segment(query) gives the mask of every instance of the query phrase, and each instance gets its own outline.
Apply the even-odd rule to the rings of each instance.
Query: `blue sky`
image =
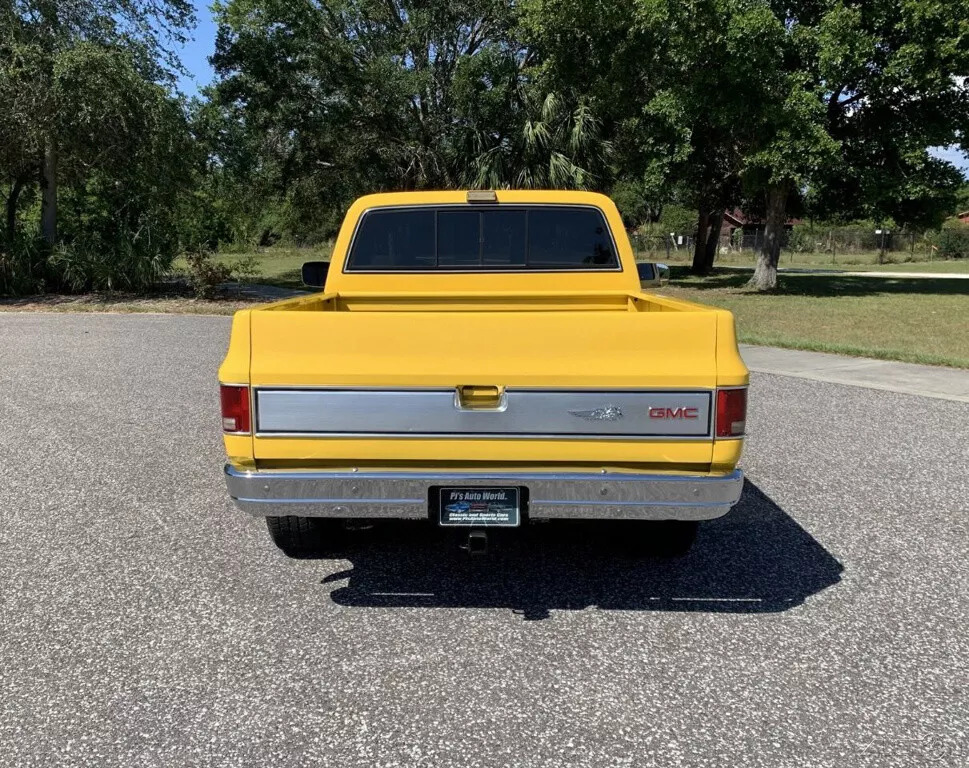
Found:
[[[932,151],[934,155],[943,159],[948,160],[961,169],[964,175],[969,176],[969,160],[957,147],[950,147],[948,148],[938,148]]]
[[[180,52],[181,61],[191,74],[189,77],[183,76],[179,78],[178,85],[180,91],[190,96],[195,95],[200,88],[210,83],[213,78],[213,71],[207,59],[214,51],[216,28],[209,6],[210,0],[194,0],[198,20],[198,24],[193,33],[193,39]],[[969,159],[956,148],[939,148],[933,151],[934,155],[948,160],[963,170],[963,173],[969,175]]]
[[[206,58],[214,52],[216,29],[209,6],[211,0],[194,0],[198,24],[192,35],[194,39],[181,49],[179,54],[183,64],[190,73],[191,77],[183,76],[179,78],[178,85],[179,90],[189,96],[195,95],[200,88],[210,83],[213,77],[213,71]]]

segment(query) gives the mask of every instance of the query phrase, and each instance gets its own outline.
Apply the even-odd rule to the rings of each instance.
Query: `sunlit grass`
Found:
[[[869,252],[841,254],[819,253],[798,253],[782,252],[779,265],[783,268],[802,268],[851,271],[883,271],[949,273],[969,273],[969,259],[946,260],[938,258],[931,259],[924,253],[916,253],[914,260],[907,252],[894,252],[886,254],[886,263],[878,263],[878,252]],[[693,255],[682,249],[668,254],[664,251],[644,251],[636,253],[639,260],[664,262],[672,266],[685,266],[691,263]],[[741,266],[753,268],[756,262],[756,255],[749,251],[737,252],[720,252],[715,263],[719,266]]]
[[[969,281],[923,278],[873,278],[832,275],[781,275],[778,292],[763,294],[744,289],[746,274],[721,273],[703,280],[687,277],[685,268],[675,268],[673,281],[660,292],[729,309],[736,317],[739,337],[742,342],[969,368]]]

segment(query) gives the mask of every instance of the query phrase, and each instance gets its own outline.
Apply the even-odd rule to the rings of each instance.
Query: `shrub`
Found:
[[[659,221],[660,232],[665,235],[672,233],[678,235],[695,236],[698,225],[698,215],[696,211],[680,205],[668,205],[663,208]]]
[[[198,298],[212,299],[217,296],[221,284],[234,280],[247,281],[257,276],[260,272],[258,261],[254,255],[250,255],[231,265],[216,261],[212,252],[201,250],[185,255],[189,285]]]
[[[796,253],[809,253],[819,249],[816,239],[810,231],[805,227],[795,226],[788,234],[785,246],[786,250]]]
[[[29,295],[43,292],[45,286],[43,276],[44,259],[39,239],[35,238],[18,237],[12,242],[0,242],[0,295]]]
[[[47,288],[72,293],[91,291],[144,291],[150,289],[170,268],[172,256],[156,249],[144,240],[120,240],[116,242],[103,244],[98,241],[77,240],[73,242],[57,244],[51,252],[48,262]]]
[[[944,228],[939,232],[938,243],[939,255],[946,259],[959,259],[969,257],[969,226],[960,226],[958,227]]]
[[[258,260],[254,254],[250,254],[238,262],[231,268],[233,273],[240,281],[245,282],[249,281],[260,275],[260,269]]]
[[[219,285],[230,280],[233,276],[233,271],[230,266],[215,261],[211,253],[206,251],[199,251],[184,255],[188,266],[188,276],[189,284],[197,297],[209,299],[213,298],[217,295]]]
[[[143,291],[151,288],[170,268],[172,257],[147,239],[136,238],[103,243],[97,238],[60,242],[52,248],[38,238],[21,236],[12,242],[0,244],[0,295],[22,295],[50,291],[72,293],[91,291]]]

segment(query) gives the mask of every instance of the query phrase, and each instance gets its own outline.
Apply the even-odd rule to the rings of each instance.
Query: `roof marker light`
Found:
[[[468,203],[494,203],[498,202],[495,190],[468,190],[466,199]]]

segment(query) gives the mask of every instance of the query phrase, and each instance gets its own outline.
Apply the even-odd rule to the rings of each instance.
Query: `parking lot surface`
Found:
[[[637,559],[608,527],[547,525],[500,542],[487,558],[471,560],[441,533],[418,523],[355,533],[341,558],[289,560],[272,546],[262,521],[236,512],[224,493],[215,370],[228,340],[228,317],[5,314],[0,317],[0,508],[0,766],[652,766],[969,766],[969,404],[761,374],[753,375],[744,468],[749,480],[742,503],[727,517],[703,526],[692,554],[674,562]]]

